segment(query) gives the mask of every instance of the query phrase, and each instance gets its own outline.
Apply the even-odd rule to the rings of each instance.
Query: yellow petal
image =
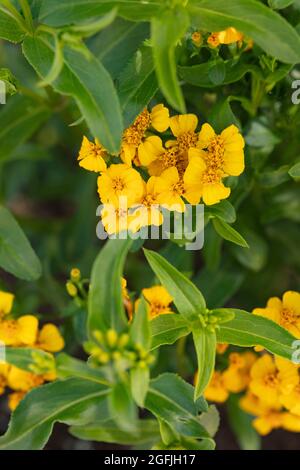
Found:
[[[84,158],[79,162],[79,166],[87,170],[99,173],[100,172],[102,172],[106,170],[107,166],[103,158],[99,156],[88,156]]]
[[[203,200],[206,205],[213,205],[219,202],[224,199],[228,198],[231,192],[230,188],[225,187],[222,183],[213,183],[211,184],[205,184],[203,187],[203,197],[202,195]]]
[[[46,351],[54,353],[60,351],[64,348],[64,340],[61,335],[58,329],[55,325],[51,324],[45,324],[42,328],[38,336],[38,346],[42,349]]]
[[[232,176],[239,176],[244,171],[245,167],[244,157],[244,153],[245,152],[242,151],[238,152],[225,152],[224,156],[224,160],[223,169],[226,174]]]
[[[27,315],[20,317],[17,321],[19,328],[18,337],[21,343],[25,345],[33,345],[36,341],[38,329],[38,322],[37,318],[31,315]]]
[[[14,299],[14,295],[10,293],[2,291],[0,291],[0,315],[3,314],[5,315],[10,313],[11,311]]]
[[[139,159],[142,166],[147,166],[158,158],[164,151],[162,143],[162,140],[157,136],[150,136],[143,142],[139,145],[138,152]]]
[[[159,132],[165,132],[169,127],[170,123],[169,110],[162,104],[158,104],[152,108],[151,115],[151,126]]]
[[[173,116],[170,120],[170,127],[174,136],[177,137],[189,132],[193,132],[196,130],[198,123],[198,119],[196,115],[192,114],[185,114],[181,115]]]
[[[210,143],[216,136],[214,129],[207,123],[203,124],[203,125],[199,134],[198,143],[199,148],[203,149],[206,148],[207,148]]]
[[[294,311],[295,313],[300,315],[300,293],[293,291],[287,291],[283,296],[283,307]]]

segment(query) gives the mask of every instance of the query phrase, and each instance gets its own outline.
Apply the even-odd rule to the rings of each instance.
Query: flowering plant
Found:
[[[300,400],[299,349],[300,329],[299,256],[299,117],[298,96],[300,52],[300,6],[298,0],[213,0],[129,0],[0,0],[0,121],[1,125],[0,166],[0,414],[9,418],[9,425],[1,430],[0,449],[43,449],[51,438],[55,423],[65,423],[75,442],[110,443],[141,449],[212,450],[218,445],[219,407],[226,407],[230,427],[241,449],[259,449],[265,435],[276,429],[300,433]],[[95,228],[100,222],[106,243],[96,237]],[[183,226],[189,213],[192,221],[187,233]],[[203,247],[192,243],[200,237]]]

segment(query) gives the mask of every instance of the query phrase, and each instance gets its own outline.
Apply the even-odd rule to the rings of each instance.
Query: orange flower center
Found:
[[[146,108],[136,119],[133,125],[124,131],[123,137],[123,141],[128,144],[137,147],[139,146],[145,133],[150,126],[151,122],[151,118],[150,114]]]
[[[117,177],[112,180],[112,186],[114,190],[114,191],[118,192],[119,191],[123,191],[125,187],[125,183],[124,182],[121,178]]]
[[[296,324],[299,319],[299,316],[297,316],[293,309],[283,308],[281,311],[280,321],[280,325],[283,326]]]
[[[279,382],[278,378],[276,373],[270,373],[265,376],[264,381],[265,385],[271,388],[275,388],[278,386]]]
[[[178,147],[181,152],[186,152],[192,147],[196,147],[198,137],[196,133],[191,131],[189,132],[183,133],[183,134],[177,137],[177,141]]]
[[[150,314],[151,316],[155,316],[169,312],[169,309],[167,305],[165,305],[158,301],[153,301],[155,302],[151,302],[150,309]]]
[[[19,325],[18,325],[17,321],[13,320],[6,320],[1,323],[1,326],[4,332],[5,332],[5,336],[9,337],[10,338],[14,338],[19,329]]]
[[[223,139],[219,136],[216,136],[210,143],[207,148],[207,150],[204,155],[204,159],[206,164],[206,169],[202,177],[202,181],[205,185],[205,183],[216,183],[220,182],[225,175],[223,170],[224,160],[224,156],[225,148]]]
[[[182,180],[179,180],[179,181],[173,184],[172,186],[172,190],[175,195],[179,195],[179,196],[183,195],[185,191],[184,186],[184,184]]]

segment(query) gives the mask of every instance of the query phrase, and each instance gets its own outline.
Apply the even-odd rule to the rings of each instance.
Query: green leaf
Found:
[[[127,21],[118,17],[114,23],[103,31],[92,38],[89,42],[89,47],[94,54],[101,62],[113,79],[116,79],[129,63],[136,52],[140,47],[145,39],[149,37],[150,29],[147,23],[136,23]]]
[[[179,112],[185,113],[185,106],[184,99],[178,81],[176,67],[175,51],[177,43],[184,35],[189,25],[188,15],[186,9],[179,7],[169,10],[152,19],[151,28],[151,38],[153,49],[153,55],[158,81],[161,89],[168,102]]]
[[[200,421],[201,423],[209,433],[212,437],[214,437],[218,430],[220,423],[220,416],[218,411],[215,405],[210,405],[208,411],[205,412],[200,415]]]
[[[132,396],[136,403],[139,407],[144,408],[145,399],[148,392],[150,380],[150,373],[148,367],[140,367],[138,366],[130,370],[131,392]]]
[[[234,229],[228,224],[222,220],[220,219],[213,219],[212,223],[217,233],[224,239],[240,246],[247,248],[249,247],[248,244],[244,238]]]
[[[230,249],[231,251],[239,262],[248,269],[250,269],[255,272],[258,272],[263,269],[267,262],[268,258],[268,245],[264,239],[252,230],[246,228],[242,231],[244,232],[247,239],[249,245],[249,249],[247,250],[233,244]]]
[[[8,159],[17,148],[29,139],[50,116],[50,111],[46,106],[19,95],[15,95],[9,99],[6,105],[1,109],[0,116],[0,137],[1,141],[0,160]]]
[[[214,369],[215,364],[216,348],[216,336],[215,332],[211,332],[204,328],[196,328],[192,330],[194,344],[197,356],[197,364],[198,370],[194,396],[195,400],[199,398],[203,393],[207,386],[212,376]]]
[[[205,301],[201,293],[191,281],[174,267],[160,255],[152,251],[144,250],[147,259],[152,269],[162,284],[167,290],[172,297],[175,304],[178,310],[187,321],[192,321],[198,318],[199,314],[205,310],[206,306]]]
[[[74,377],[92,381],[98,383],[108,385],[108,381],[103,376],[100,371],[96,369],[91,367],[85,362],[78,359],[72,357],[64,353],[60,353],[56,358],[56,362],[57,374],[59,378],[67,378]]]
[[[253,427],[252,425],[253,417],[249,415],[242,410],[239,405],[240,395],[231,394],[226,404],[227,406],[227,413],[229,420],[230,426],[233,431],[241,449],[244,450],[260,450],[261,446],[261,438]]]
[[[219,269],[215,270],[210,270],[209,267],[202,269],[199,273],[195,282],[197,286],[201,289],[208,305],[211,308],[223,307],[233,296],[239,289],[245,278],[246,272],[235,267],[227,263],[228,264],[221,265]]]
[[[212,126],[217,133],[220,133],[226,128],[233,124],[239,128],[241,127],[239,122],[232,111],[230,103],[235,98],[230,96],[225,99],[217,103],[213,108],[209,116],[208,121]]]
[[[85,424],[86,413],[91,410],[91,407],[96,405],[107,396],[108,389],[98,383],[73,378],[51,383],[34,389],[26,395],[13,414],[10,423],[8,430],[4,436],[0,437],[0,450],[37,450],[42,449],[48,440],[53,428],[54,423],[58,421],[70,424]],[[92,413],[95,413],[95,407],[92,407]]]
[[[291,177],[297,181],[299,181],[300,177],[300,162],[298,163],[297,163],[293,166],[292,167],[288,172]]]
[[[269,6],[273,9],[279,9],[277,10],[283,9],[293,4],[295,0],[268,0],[268,2]]]
[[[13,365],[23,370],[29,371],[33,372],[32,365],[36,364],[36,360],[38,357],[40,361],[47,361],[50,365],[52,362],[54,367],[54,359],[52,355],[46,352],[39,349],[29,348],[23,348],[19,347],[17,348],[7,347],[5,350],[5,362],[9,364]]]
[[[151,329],[150,322],[148,316],[147,304],[144,298],[140,298],[138,308],[134,316],[130,329],[130,336],[134,344],[138,344],[143,347],[147,351],[149,351],[151,344]]]
[[[197,402],[194,402],[193,397],[194,392],[193,387],[178,376],[168,373],[166,373],[151,381],[149,391],[146,400],[145,407],[159,419],[164,421],[171,426],[172,430],[180,435],[196,438],[209,439],[210,435],[201,424],[198,415],[199,408]]]
[[[90,334],[95,330],[105,330],[112,328],[120,331],[127,326],[127,321],[124,309],[122,296],[121,283],[121,278],[126,257],[132,243],[131,239],[121,240],[123,239],[113,239],[108,241],[97,257],[92,270],[88,303],[88,330]]]
[[[210,61],[202,64],[187,66],[178,66],[179,76],[188,83],[193,85],[205,88],[213,88],[216,86],[211,77],[211,74],[215,66],[215,62]],[[243,64],[231,59],[224,62],[225,73],[222,81],[222,85],[226,85],[232,83],[240,81],[248,72],[259,76],[261,75],[260,69],[254,65],[250,64]]]
[[[118,92],[124,119],[124,126],[127,127],[132,124],[137,115],[146,107],[158,90],[158,86],[154,66],[151,49],[145,46],[138,50],[119,78],[118,85]]]
[[[7,40],[11,42],[18,43],[22,41],[25,35],[25,30],[20,24],[12,15],[12,14],[1,5],[0,8],[0,38]]]
[[[116,153],[119,151],[123,127],[120,107],[116,92],[111,78],[100,62],[91,54],[89,59],[80,52],[79,52],[65,45],[64,50],[64,66],[59,76],[52,84],[55,90],[62,94],[72,96],[75,100],[93,135],[98,138],[105,148],[112,153]],[[45,79],[54,61],[54,47],[53,42],[49,36],[44,35],[33,38],[28,36],[23,43],[23,49],[24,55],[42,79]]]
[[[219,203],[211,206],[206,206],[205,209],[205,214],[206,214],[210,217],[217,217],[222,220],[228,223],[234,223],[236,220],[236,213],[235,209],[232,204],[228,201],[224,200]]]
[[[300,60],[300,37],[290,24],[281,16],[260,2],[253,0],[233,0],[226,2],[219,0],[191,0],[188,7],[193,25],[198,28],[204,29],[210,32],[223,30],[229,27],[234,27],[249,37],[264,50],[269,54],[281,61],[285,63],[298,63]]]
[[[6,271],[21,279],[29,281],[37,280],[41,275],[42,270],[40,262],[33,250],[25,235],[17,222],[9,211],[3,207],[0,206],[0,266]]]
[[[217,341],[223,343],[227,343],[243,347],[252,347],[258,345],[262,346],[270,352],[290,360],[293,353],[292,344],[296,339],[286,330],[282,328],[274,322],[263,317],[249,313],[248,312],[236,309],[228,309],[234,312],[235,316],[234,319],[220,326],[220,330],[217,333]]]
[[[17,93],[18,91],[19,85],[18,81],[9,69],[5,68],[0,68],[0,79],[5,85],[5,92],[9,95],[13,95]]]
[[[141,3],[140,0],[77,0],[46,0],[42,4],[39,17],[40,22],[53,26],[61,26],[78,22],[92,18],[106,13],[115,7],[118,7],[118,14],[123,17],[135,21],[147,21],[153,16],[159,13],[163,6],[163,2],[156,0],[149,0]]]
[[[146,419],[137,421],[137,429],[135,433],[131,433],[121,430],[113,420],[106,421],[102,424],[93,423],[82,427],[76,426],[70,428],[70,433],[74,436],[80,439],[91,441],[112,443],[116,443],[119,445],[136,446],[151,443],[159,438],[159,430],[157,421],[153,419]]]
[[[157,316],[151,320],[152,336],[152,350],[158,348],[163,345],[168,345],[173,344],[180,338],[187,335],[192,331],[190,327],[182,316],[178,314],[168,314],[166,315],[161,315]]]
[[[112,417],[115,421],[119,428],[126,432],[135,433],[137,429],[137,409],[130,392],[128,385],[120,382],[114,385],[109,395],[108,399],[109,403],[109,407]]]

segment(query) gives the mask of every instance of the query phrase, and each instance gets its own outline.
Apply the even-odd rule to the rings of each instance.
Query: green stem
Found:
[[[33,21],[31,10],[27,0],[19,0],[20,5],[22,9],[22,10],[29,32],[33,34],[34,30],[34,26]]]
[[[183,336],[185,337],[180,338],[177,343],[176,353],[177,361],[178,373],[184,378],[186,375],[186,368],[185,349],[187,337],[188,336]]]

